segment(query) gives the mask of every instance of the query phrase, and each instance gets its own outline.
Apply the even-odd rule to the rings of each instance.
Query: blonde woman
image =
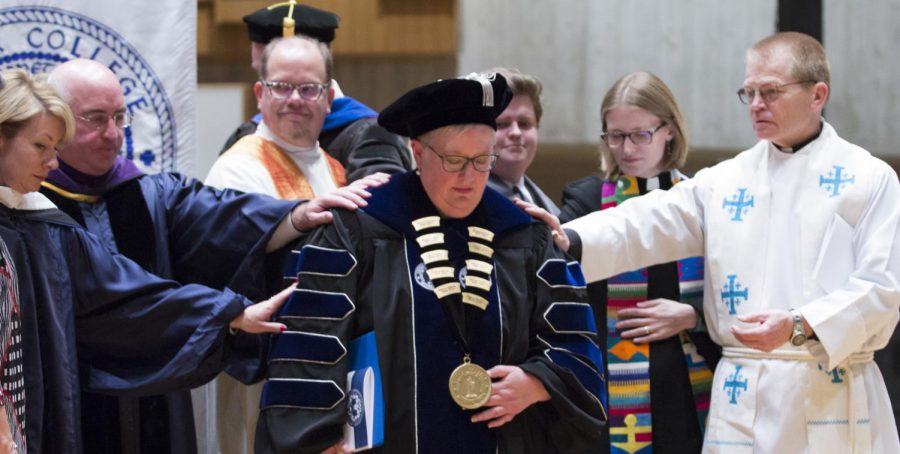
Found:
[[[607,333],[600,340],[606,343],[610,398],[610,423],[606,429],[610,444],[603,448],[618,452],[628,444],[626,432],[634,429],[640,433],[635,446],[659,453],[700,453],[703,427],[709,406],[709,388],[712,376],[706,364],[714,365],[721,353],[705,332],[702,321],[702,295],[703,261],[699,256],[631,271],[589,286],[598,326]],[[646,72],[634,72],[621,77],[607,92],[601,106],[602,142],[600,146],[602,174],[571,182],[564,190],[561,221],[566,222],[592,212],[612,208],[626,200],[656,189],[666,190],[686,178],[678,169],[684,164],[688,152],[685,122],[672,92],[658,77]]]
[[[0,332],[3,336],[0,383],[6,428],[0,423],[0,452],[82,453],[80,428],[79,417],[79,395],[82,388],[113,393],[155,393],[195,386],[211,379],[225,365],[228,328],[256,333],[282,330],[283,325],[268,321],[290,290],[256,305],[229,290],[221,292],[197,285],[185,286],[148,274],[132,261],[111,253],[93,236],[78,227],[37,190],[48,173],[57,167],[56,149],[72,136],[75,125],[71,111],[42,76],[32,76],[20,69],[0,72],[4,84],[0,90],[0,244],[3,252],[0,262]]]

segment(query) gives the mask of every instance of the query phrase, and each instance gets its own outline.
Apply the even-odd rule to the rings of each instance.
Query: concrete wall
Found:
[[[745,50],[755,41],[776,31],[777,0],[742,2],[710,0],[684,0],[665,2],[653,0],[567,0],[523,2],[519,0],[459,0],[459,44],[458,65],[460,74],[496,66],[512,66],[538,77],[544,84],[544,117],[540,132],[541,148],[530,174],[556,198],[564,182],[591,173],[596,167],[595,145],[600,134],[598,107],[607,89],[623,74],[638,70],[652,71],[668,83],[683,107],[689,128],[692,155],[687,166],[691,171],[729,157],[756,142],[744,107],[734,94],[743,82]],[[856,1],[824,0],[824,41],[832,68],[832,96],[825,115],[843,136],[894,164],[900,160],[900,91],[900,60],[896,46],[900,41],[900,0]]]
[[[849,2],[841,0],[824,0],[824,42],[831,66],[832,76],[832,89],[831,98],[826,108],[826,116],[844,137],[878,155],[890,160],[900,158],[900,66],[900,25],[900,0],[874,0]]]
[[[597,108],[606,89],[622,74],[640,69],[655,73],[668,83],[682,104],[690,126],[692,147],[704,149],[742,149],[754,141],[745,110],[733,94],[742,83],[744,50],[755,41],[775,31],[777,2],[773,0],[753,2],[725,2],[714,0],[682,0],[674,3],[651,0],[567,0],[548,2],[523,2],[516,0],[459,0],[459,73],[464,73],[498,65],[511,65],[538,76],[545,84],[545,122],[541,131],[541,140],[564,143],[594,142],[599,132]],[[895,126],[900,116],[900,60],[896,44],[900,41],[900,0],[858,1],[824,0],[824,40],[833,72],[832,98],[825,114],[842,135],[879,155],[899,155],[900,129]]]
[[[661,2],[653,0],[571,0],[526,3],[515,0],[461,0],[459,25],[460,29],[459,67],[461,73],[502,65],[514,66],[541,79],[545,86],[544,98],[545,116],[541,130],[541,141],[569,143],[595,142],[599,136],[599,104],[608,87],[623,74],[638,70],[653,72],[667,82],[681,103],[688,121],[693,146],[705,148],[744,147],[754,142],[745,111],[735,95],[743,80],[744,50],[756,40],[775,29],[775,2],[723,2],[716,0],[686,0],[675,2]]]

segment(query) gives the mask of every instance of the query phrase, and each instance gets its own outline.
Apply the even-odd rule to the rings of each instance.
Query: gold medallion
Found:
[[[451,374],[449,380],[449,390],[452,398],[458,405],[464,409],[476,409],[484,405],[488,400],[491,394],[491,387],[492,383],[490,377],[485,369],[471,362],[468,356],[464,359],[464,363],[456,368]]]

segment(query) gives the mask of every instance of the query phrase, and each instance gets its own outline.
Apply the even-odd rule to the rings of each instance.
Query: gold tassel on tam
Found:
[[[288,12],[286,16],[283,20],[283,37],[291,37],[295,35],[295,21],[293,18],[293,14],[294,8],[297,4],[295,0],[289,0],[291,1],[274,4],[268,7],[269,10],[285,5],[289,6]]]

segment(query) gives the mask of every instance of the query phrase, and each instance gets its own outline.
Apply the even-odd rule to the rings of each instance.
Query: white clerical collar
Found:
[[[319,158],[321,154],[318,141],[311,147],[300,147],[286,142],[274,134],[266,125],[264,121],[261,121],[257,127],[255,134],[256,135],[266,140],[273,142],[286,152],[292,155],[305,160],[310,159],[315,159]]]
[[[769,155],[778,162],[783,161],[789,159],[796,154],[792,148],[781,148],[769,140],[768,145]]]
[[[781,148],[773,142],[768,141],[768,147],[772,156],[785,159],[797,155],[809,155],[813,147],[811,146],[817,142],[821,136],[821,132],[820,135],[809,142],[804,142],[799,148],[787,147]]]
[[[817,141],[821,136],[825,128],[825,122],[824,118],[820,117],[819,127],[816,133],[805,140],[798,143],[790,147],[782,147],[770,141],[770,144],[777,150],[783,153],[792,154],[802,150],[807,149],[809,145]]]
[[[24,210],[39,210],[57,208],[45,195],[38,192],[33,192],[22,194],[11,188],[4,186],[0,186],[0,202],[9,209]]]

